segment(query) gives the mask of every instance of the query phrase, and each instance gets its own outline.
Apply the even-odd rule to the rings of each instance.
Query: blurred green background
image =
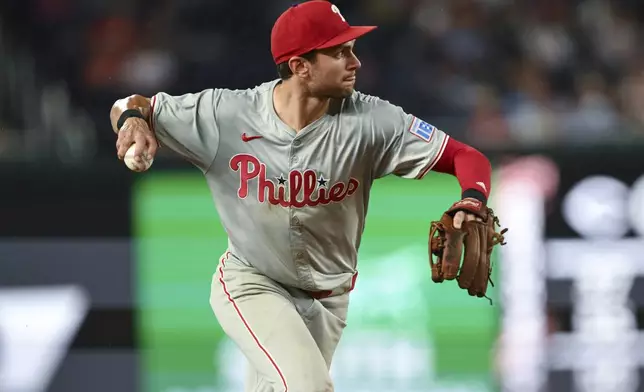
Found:
[[[421,182],[390,177],[377,181],[374,186],[358,267],[360,275],[352,295],[347,328],[334,359],[332,373],[337,391],[496,391],[492,368],[492,349],[497,335],[498,309],[483,299],[470,298],[454,284],[433,284],[428,264],[427,243],[429,222],[437,218],[459,197],[460,189],[455,177],[432,173]],[[222,332],[209,306],[210,281],[219,257],[227,248],[227,237],[220,223],[207,186],[199,173],[152,172],[140,178],[135,190],[133,211],[136,243],[138,305],[140,309],[139,332],[142,343],[142,391],[151,392],[209,391],[228,392],[243,390],[244,359]],[[496,299],[498,288],[491,288],[491,298]]]

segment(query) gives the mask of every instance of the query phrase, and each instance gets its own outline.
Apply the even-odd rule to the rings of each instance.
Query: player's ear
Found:
[[[303,77],[309,76],[311,63],[305,59],[301,57],[295,57],[291,58],[288,63],[292,73],[296,76]]]

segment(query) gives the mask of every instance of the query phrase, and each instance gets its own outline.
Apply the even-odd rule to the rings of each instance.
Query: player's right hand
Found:
[[[155,157],[158,147],[158,143],[154,134],[149,127],[145,120],[135,117],[129,117],[124,123],[118,133],[118,138],[116,143],[117,155],[120,160],[123,160],[128,149],[135,143],[135,160],[140,163],[144,156],[149,160]]]

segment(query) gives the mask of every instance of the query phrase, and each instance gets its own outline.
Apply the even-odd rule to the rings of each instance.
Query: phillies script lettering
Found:
[[[240,183],[238,191],[238,196],[243,199],[247,197],[249,192],[249,182],[255,178],[257,185],[257,193],[259,202],[288,207],[300,208],[307,206],[325,205],[334,202],[340,202],[355,193],[359,185],[359,181],[351,177],[348,183],[338,182],[332,185],[318,187],[319,179],[316,173],[309,169],[302,172],[294,170],[289,173],[288,180],[288,193],[286,185],[278,185],[266,177],[266,165],[250,154],[237,154],[230,161],[230,168],[234,171],[238,171],[240,175]]]

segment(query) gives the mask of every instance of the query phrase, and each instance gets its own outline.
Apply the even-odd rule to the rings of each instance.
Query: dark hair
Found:
[[[293,74],[289,66],[288,61],[285,61],[277,65],[277,72],[279,77],[283,80],[288,80]],[[315,61],[317,50],[313,50],[299,56],[305,59],[310,62],[314,62]]]

